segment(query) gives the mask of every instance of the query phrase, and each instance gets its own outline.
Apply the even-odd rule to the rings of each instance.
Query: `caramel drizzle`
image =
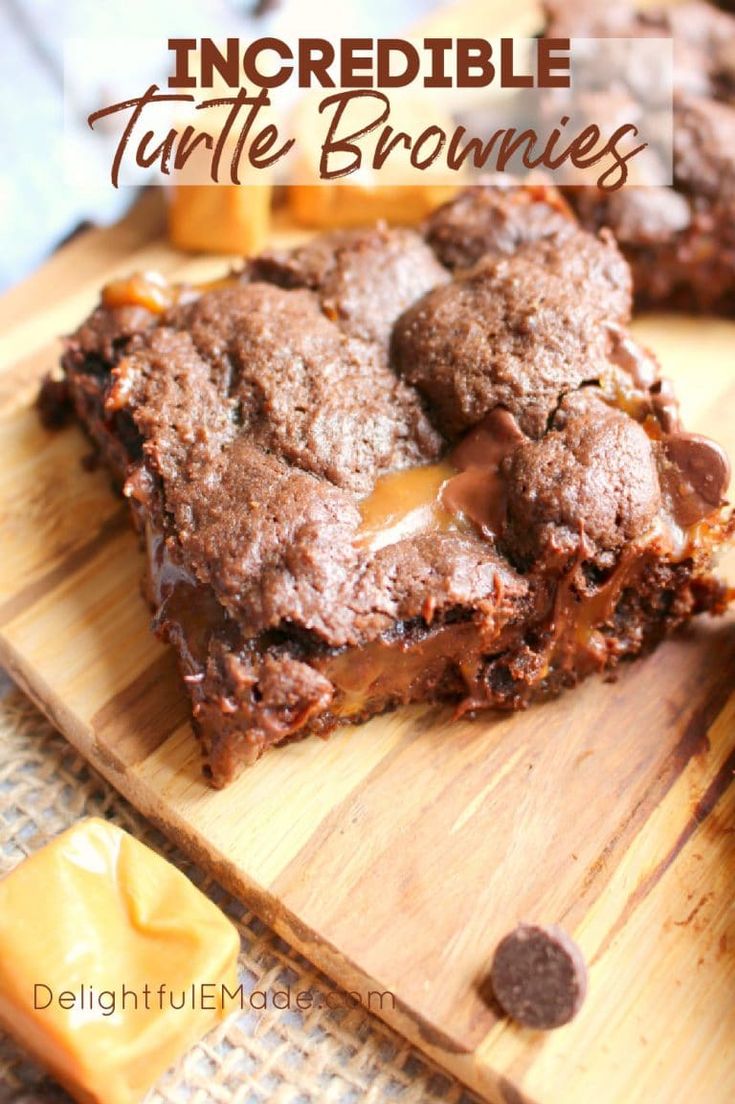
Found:
[[[420,533],[434,533],[459,529],[459,520],[442,504],[442,492],[445,485],[456,474],[456,470],[447,460],[437,463],[390,473],[379,478],[370,494],[361,503],[362,522],[356,540],[357,546],[364,551],[373,553],[386,546]]]

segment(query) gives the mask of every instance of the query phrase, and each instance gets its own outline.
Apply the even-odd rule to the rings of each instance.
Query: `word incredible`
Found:
[[[211,39],[169,39],[168,46],[175,59],[175,68],[168,80],[168,88],[213,87],[215,73],[230,88],[237,88],[243,83],[268,88],[279,87],[295,77],[298,88],[401,88],[416,82],[425,59],[429,65],[420,82],[424,88],[481,88],[496,84],[503,88],[548,88],[569,87],[570,74],[569,39],[543,39],[535,41],[536,67],[531,73],[516,68],[517,45],[512,38],[500,38],[497,62],[493,43],[484,38],[424,38],[422,56],[417,45],[406,39],[344,38],[335,44],[324,38],[300,38],[295,49],[280,38],[258,38],[245,46],[236,38],[228,38],[223,51]],[[260,65],[270,56],[271,65]],[[275,59],[275,71],[268,72]]]
[[[300,89],[333,89],[318,102],[316,132],[298,138],[318,151],[318,178],[323,181],[340,180],[366,168],[375,173],[398,162],[412,172],[441,169],[449,177],[460,172],[497,172],[570,167],[580,170],[599,165],[598,186],[612,192],[626,183],[629,160],[646,147],[646,142],[631,149],[626,141],[639,134],[635,124],[621,123],[609,134],[593,121],[575,130],[566,114],[535,128],[500,127],[483,134],[469,134],[466,126],[423,120],[414,133],[401,128],[392,115],[391,91],[414,85],[425,88],[470,88],[557,89],[570,87],[571,60],[569,39],[534,39],[522,65],[514,39],[450,38],[424,39],[421,46],[404,39],[345,38],[333,43],[326,39],[304,38],[291,45],[277,38],[259,38],[247,43],[233,37],[218,46],[212,39],[168,39],[172,62],[166,90],[153,83],[142,93],[95,111],[87,119],[92,129],[99,120],[117,115],[123,127],[111,164],[111,182],[116,188],[126,166],[156,170],[170,178],[183,171],[195,153],[198,170],[205,165],[202,182],[237,184],[258,182],[258,173],[269,172],[292,152],[298,139],[285,131],[287,123],[272,111],[271,91],[289,84]],[[162,104],[172,111],[189,112],[189,121],[160,124]]]

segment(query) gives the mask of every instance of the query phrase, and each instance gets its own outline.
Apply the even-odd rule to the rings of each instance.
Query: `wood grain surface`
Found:
[[[0,473],[0,655],[12,674],[83,754],[133,802],[348,990],[392,992],[377,1012],[490,1101],[548,1104],[615,1104],[639,1100],[715,1104],[735,1099],[735,786],[735,622],[730,618],[697,624],[609,684],[598,680],[523,715],[452,724],[446,710],[418,707],[273,752],[223,792],[206,787],[171,654],[152,638],[139,588],[142,562],[123,504],[110,490],[105,472],[82,470],[88,445],[76,427],[54,434],[42,430],[31,407],[39,377],[58,357],[57,335],[71,329],[94,303],[100,283],[130,270],[156,268],[173,277],[205,278],[223,270],[225,260],[183,258],[162,242],[159,199],[152,194],[120,226],[80,236],[0,303],[0,424],[4,460]],[[590,966],[590,995],[573,1024],[548,1035],[519,1029],[496,1017],[485,983],[494,946],[519,919],[560,923],[578,940]],[[735,453],[735,323],[653,316],[635,324],[675,379],[691,427],[715,435]],[[295,236],[282,225],[275,238],[290,242]]]

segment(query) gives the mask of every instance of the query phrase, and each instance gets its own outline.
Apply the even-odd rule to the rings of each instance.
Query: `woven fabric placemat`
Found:
[[[268,1009],[235,1013],[182,1059],[147,1097],[147,1104],[318,1104],[377,1104],[384,1101],[400,1104],[441,1101],[445,1104],[473,1104],[474,1098],[461,1085],[433,1067],[424,1057],[363,1007],[332,1007],[341,1001],[341,991],[161,835],[76,753],[18,690],[12,690],[0,699],[0,876],[78,820],[89,815],[109,819],[164,855],[214,900],[237,925],[241,934],[240,979],[247,991],[272,992],[286,987],[315,994],[309,1011]],[[28,1104],[69,1100],[10,1039],[0,1033],[0,1104]]]

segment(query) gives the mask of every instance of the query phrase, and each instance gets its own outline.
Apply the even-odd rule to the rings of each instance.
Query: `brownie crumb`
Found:
[[[51,430],[61,428],[69,421],[72,411],[71,397],[66,379],[55,379],[49,374],[44,378],[36,400],[36,406],[41,422],[45,428]]]

